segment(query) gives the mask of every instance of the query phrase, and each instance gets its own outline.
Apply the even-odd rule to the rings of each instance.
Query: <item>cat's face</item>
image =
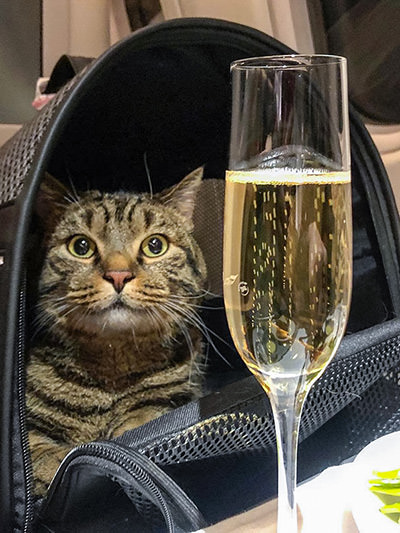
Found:
[[[111,332],[133,332],[136,336],[164,330],[181,320],[185,311],[194,301],[193,297],[201,293],[205,278],[205,265],[200,251],[191,234],[192,227],[191,218],[195,193],[201,176],[187,177],[176,187],[152,198],[145,194],[138,195],[125,193],[104,194],[94,191],[83,193],[76,202],[58,202],[56,225],[48,237],[47,253],[40,280],[40,308],[52,327],[98,335]]]

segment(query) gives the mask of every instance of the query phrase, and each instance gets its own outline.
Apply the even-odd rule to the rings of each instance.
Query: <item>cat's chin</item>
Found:
[[[105,330],[109,329],[121,331],[126,330],[130,330],[134,327],[135,323],[138,324],[142,321],[140,317],[141,313],[135,313],[128,309],[124,308],[113,308],[106,311],[101,318],[100,321]]]
[[[128,332],[135,335],[140,334],[144,334],[150,331],[150,329],[154,329],[154,325],[147,315],[141,310],[136,310],[123,306],[113,306],[98,313],[86,315],[83,319],[79,321],[79,329],[80,329],[92,334],[107,335],[111,333],[119,333]]]

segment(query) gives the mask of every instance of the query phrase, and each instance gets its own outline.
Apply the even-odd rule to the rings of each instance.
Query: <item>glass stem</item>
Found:
[[[297,456],[298,438],[301,414],[302,409],[307,392],[298,392],[297,386],[292,392],[289,387],[284,393],[270,389],[269,396],[273,412],[276,431],[278,459],[278,508],[277,533],[297,533],[297,511],[295,494],[297,475]]]

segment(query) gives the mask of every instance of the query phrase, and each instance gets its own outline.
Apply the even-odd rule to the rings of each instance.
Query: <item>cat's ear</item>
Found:
[[[196,195],[200,186],[203,177],[204,167],[199,167],[186,176],[181,182],[161,192],[160,197],[161,201],[166,205],[172,207],[178,211],[190,221],[192,220],[195,205]]]
[[[54,225],[51,223],[56,221],[64,210],[68,202],[69,190],[60,182],[48,173],[45,173],[45,175],[41,182],[36,201],[36,213],[45,225]]]

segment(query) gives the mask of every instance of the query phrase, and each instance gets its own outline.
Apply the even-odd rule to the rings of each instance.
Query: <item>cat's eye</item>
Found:
[[[91,258],[94,254],[96,250],[96,246],[94,242],[89,238],[83,235],[77,235],[72,237],[67,244],[67,249],[74,257],[86,259]]]
[[[144,255],[148,257],[153,258],[161,256],[168,250],[169,244],[167,240],[164,236],[159,234],[155,234],[148,237],[143,241],[141,245],[141,249]]]

